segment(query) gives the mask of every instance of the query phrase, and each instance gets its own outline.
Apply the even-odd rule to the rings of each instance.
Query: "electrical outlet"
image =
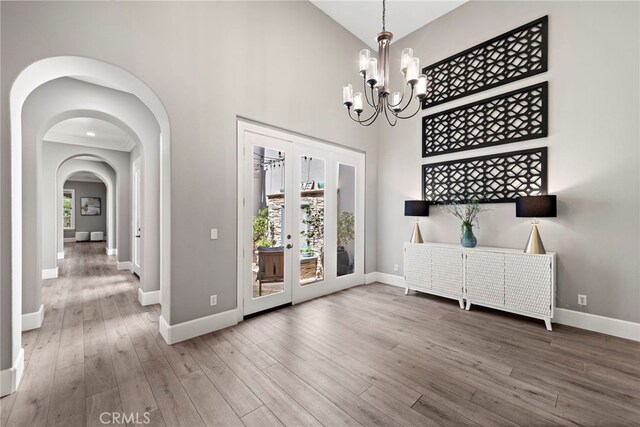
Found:
[[[217,303],[217,295],[211,295],[210,298],[210,306],[215,306]]]
[[[210,231],[210,238],[211,240],[215,240],[218,239],[218,229],[216,228],[211,228]]]
[[[579,294],[578,297],[578,304],[581,306],[587,306],[587,297],[588,296]]]
[[[393,270],[394,272],[398,272],[399,270],[399,266],[398,264],[394,264],[393,266]]]

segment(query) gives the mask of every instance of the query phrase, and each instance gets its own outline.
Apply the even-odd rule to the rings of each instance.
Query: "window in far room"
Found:
[[[63,223],[64,229],[75,229],[75,217],[74,213],[75,199],[75,191],[72,189],[63,189]]]

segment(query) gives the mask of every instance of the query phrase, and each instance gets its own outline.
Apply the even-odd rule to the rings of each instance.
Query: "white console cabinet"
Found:
[[[555,305],[555,252],[542,255],[526,254],[519,250],[487,247],[465,248],[458,245],[429,243],[423,244],[405,243],[404,265],[406,294],[410,289],[458,300],[461,308],[469,309],[474,304],[493,308],[544,320],[546,327],[550,331]]]

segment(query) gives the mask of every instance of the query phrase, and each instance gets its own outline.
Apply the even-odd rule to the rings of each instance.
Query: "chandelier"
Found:
[[[403,75],[405,82],[402,94],[397,91],[391,93],[389,85],[389,49],[393,34],[385,29],[386,0],[383,0],[382,19],[382,31],[377,35],[378,47],[378,59],[367,49],[361,50],[359,54],[359,72],[363,79],[363,91],[354,93],[352,85],[348,84],[343,87],[343,103],[347,109],[350,118],[363,126],[369,126],[383,113],[391,127],[396,125],[398,119],[408,119],[416,115],[420,109],[421,100],[426,96],[427,88],[427,79],[425,75],[420,75],[419,58],[413,56],[413,50],[409,48],[403,49],[401,55],[400,71]],[[418,101],[416,111],[409,115],[403,115],[415,97]],[[374,110],[367,118],[362,117],[365,103]],[[407,97],[407,89],[411,90]],[[355,117],[351,112],[355,112]]]

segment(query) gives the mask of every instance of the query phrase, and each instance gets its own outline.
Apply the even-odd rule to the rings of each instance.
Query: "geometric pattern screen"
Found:
[[[422,129],[423,133],[423,145],[422,156],[426,157],[472,149],[539,138],[547,136],[547,81],[473,103],[423,117]]]
[[[423,100],[423,109],[456,99],[547,71],[547,31],[548,17],[545,16],[424,68],[422,73],[426,74],[429,87],[427,95]]]
[[[515,202],[516,197],[534,195],[543,195],[547,193],[547,147],[485,156],[423,165],[422,177],[423,189],[423,198],[433,204],[466,203],[473,199],[481,203],[496,203]]]

